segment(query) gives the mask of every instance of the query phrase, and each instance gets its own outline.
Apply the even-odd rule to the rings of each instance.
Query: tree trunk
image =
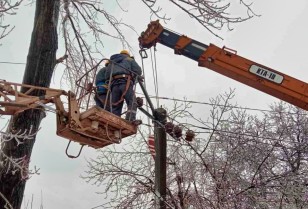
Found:
[[[57,34],[57,28],[59,13],[60,0],[36,0],[36,9],[34,21],[34,25],[27,59],[27,63],[23,80],[23,83],[38,86],[49,87],[56,61],[56,52],[58,47]],[[3,137],[0,155],[0,208],[4,208],[10,204],[14,209],[20,209],[28,173],[28,167],[35,139],[17,138],[22,142],[19,146],[16,139],[10,139]],[[45,114],[43,110],[39,109],[32,109],[19,114],[11,118],[10,124],[8,128],[8,133],[14,133],[27,131],[28,134],[30,129],[32,134],[37,132],[41,121]],[[38,96],[45,93],[41,91],[33,92],[33,94]],[[26,88],[20,91],[25,92]],[[15,160],[15,164],[10,160]]]

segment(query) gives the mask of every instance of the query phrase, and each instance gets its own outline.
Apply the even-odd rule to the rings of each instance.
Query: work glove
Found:
[[[139,97],[136,98],[137,107],[142,107],[143,105],[143,99]]]
[[[94,83],[88,83],[86,87],[86,91],[90,92],[91,90],[92,92],[93,84]]]

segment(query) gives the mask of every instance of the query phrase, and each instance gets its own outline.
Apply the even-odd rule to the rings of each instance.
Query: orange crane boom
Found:
[[[194,60],[197,61],[199,66],[207,68],[259,90],[308,111],[308,84],[290,76],[268,67],[245,58],[238,55],[236,51],[225,47],[220,48],[212,44],[207,45],[183,35],[180,35],[165,28],[157,21],[151,22],[145,32],[143,32],[139,38],[139,44],[142,49],[155,46],[157,42],[173,49],[175,54],[182,55]]]

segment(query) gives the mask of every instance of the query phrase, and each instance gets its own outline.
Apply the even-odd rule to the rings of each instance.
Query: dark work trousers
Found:
[[[131,83],[125,95],[124,94],[124,99],[127,105],[127,111],[125,119],[129,121],[133,121],[136,120],[136,111],[137,109],[136,98],[134,90],[134,85],[132,80]],[[112,104],[114,104],[121,100],[121,97],[125,91],[127,79],[123,78],[121,78],[113,81],[111,89],[112,95],[111,93],[112,100]],[[118,116],[121,116],[124,101],[122,101],[118,104],[112,106],[112,113]]]
[[[110,102],[106,100],[107,96],[107,93],[102,93],[104,94],[96,94],[94,98],[95,101],[97,106],[99,106],[99,107],[108,111],[110,111],[109,105],[108,102]],[[107,108],[103,108],[105,107],[105,102],[107,102],[106,107]]]

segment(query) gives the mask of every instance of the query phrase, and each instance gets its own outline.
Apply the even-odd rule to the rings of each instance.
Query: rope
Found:
[[[146,81],[145,76],[146,78],[145,74],[144,65],[143,59],[144,59],[141,55],[140,53],[140,55],[142,63],[142,70],[144,78],[144,86],[145,90],[147,89],[146,86]],[[150,119],[151,118],[147,117],[148,123],[148,127],[149,135],[151,135],[151,127],[150,123],[151,125]],[[146,101],[146,109],[148,113],[149,111],[149,105],[147,99]]]
[[[159,95],[158,82],[157,69],[156,54],[156,49],[154,46],[154,66],[155,76],[157,88],[157,91],[156,96],[158,97],[157,102],[157,107],[159,107]]]
[[[156,54],[156,49],[154,46],[154,61],[155,69],[154,67],[156,80],[157,88],[157,94],[156,94],[158,98],[157,101],[158,99],[157,104],[158,102],[158,108],[159,106],[159,95],[158,82],[157,69]]]
[[[155,55],[153,59],[152,50],[150,50],[151,58],[152,69],[153,77],[154,79],[153,80],[154,82],[155,94],[157,98],[158,96],[158,90],[157,75],[157,71],[155,70],[155,66],[153,64],[153,60],[154,60],[154,63],[156,63],[155,61]],[[159,100],[156,98],[157,105],[158,108],[159,106]],[[154,53],[155,54],[155,50]]]

